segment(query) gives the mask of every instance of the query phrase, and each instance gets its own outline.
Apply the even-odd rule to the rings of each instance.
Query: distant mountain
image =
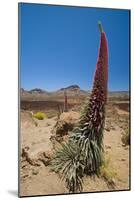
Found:
[[[39,88],[35,88],[31,90],[30,89],[29,93],[46,93],[46,91]]]
[[[67,96],[83,96],[84,94],[84,97],[87,93],[87,91],[81,90],[79,86],[77,85],[70,85],[70,86],[63,88],[60,89],[55,92],[54,91],[55,95],[57,94],[59,96],[63,96],[64,94],[64,90],[66,90],[67,94]]]
[[[64,98],[64,90],[66,89],[67,96],[69,97],[78,98],[80,97],[85,98],[91,91],[82,90],[79,86],[74,84],[64,88],[62,88],[56,91],[50,92],[47,91],[39,88],[35,88],[31,90],[28,91],[23,88],[20,89],[21,97],[22,100],[49,100],[59,98],[61,99]],[[122,98],[129,99],[129,91],[109,91],[108,96],[111,98]]]
[[[43,100],[47,98],[49,98],[50,94],[50,93],[46,91],[39,88],[35,88],[31,90],[29,90],[29,91],[22,88],[20,90],[21,96],[21,100],[30,100],[34,101],[39,100]]]
[[[63,88],[60,89],[61,91],[65,89],[68,90],[80,90],[80,87],[77,85],[70,85],[70,86]]]
[[[30,90],[25,90],[24,88],[20,88],[20,92],[24,94],[24,93],[35,94],[33,93],[37,94],[50,93],[44,90],[39,88],[35,88]]]

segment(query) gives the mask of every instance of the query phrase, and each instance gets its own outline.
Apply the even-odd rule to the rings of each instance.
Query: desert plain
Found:
[[[69,136],[75,125],[78,121],[80,116],[81,110],[86,100],[90,95],[90,91],[81,90],[78,85],[73,85],[66,88],[68,105],[68,111],[64,113],[64,87],[54,92],[49,92],[39,89],[28,91],[21,89],[20,94],[20,121],[19,142],[20,146],[19,155],[20,159],[19,164],[20,196],[52,195],[55,194],[67,194],[68,192],[63,180],[61,179],[61,175],[52,171],[50,163],[57,148],[59,148],[61,143],[67,141]],[[104,143],[105,166],[103,166],[101,177],[93,177],[85,176],[83,179],[83,192],[109,191],[130,190],[130,122],[129,124],[130,116],[130,112],[129,92],[123,91],[117,92],[108,92],[108,99],[106,109],[106,115],[104,135],[103,143]],[[42,120],[39,120],[33,117],[34,113],[38,112],[44,112],[46,117]],[[126,133],[128,137],[126,138]]]

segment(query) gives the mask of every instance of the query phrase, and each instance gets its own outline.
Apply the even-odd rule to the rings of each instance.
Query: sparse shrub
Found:
[[[122,139],[122,142],[125,146],[130,145],[130,133],[129,129],[126,129],[122,136],[121,141]]]
[[[38,112],[34,114],[33,113],[33,117],[38,119],[39,120],[44,120],[42,119],[47,118],[46,114],[42,112]]]

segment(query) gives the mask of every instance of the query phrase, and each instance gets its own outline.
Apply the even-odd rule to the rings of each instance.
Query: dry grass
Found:
[[[115,179],[117,176],[117,172],[114,171],[111,164],[111,161],[110,157],[105,159],[103,164],[100,168],[100,175],[106,182],[108,186],[108,187],[113,189],[115,186]]]

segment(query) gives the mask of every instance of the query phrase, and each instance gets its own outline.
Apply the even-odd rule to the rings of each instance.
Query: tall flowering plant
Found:
[[[94,78],[93,89],[88,101],[82,114],[77,127],[73,130],[72,134],[69,139],[68,143],[62,145],[62,147],[57,151],[53,160],[52,159],[52,164],[53,168],[56,172],[60,172],[65,180],[66,185],[70,192],[74,193],[82,190],[82,179],[85,173],[91,176],[99,173],[100,166],[102,165],[103,159],[103,134],[105,118],[105,107],[107,99],[107,92],[108,70],[108,46],[106,36],[104,31],[100,22],[98,23],[101,36],[99,53]]]

